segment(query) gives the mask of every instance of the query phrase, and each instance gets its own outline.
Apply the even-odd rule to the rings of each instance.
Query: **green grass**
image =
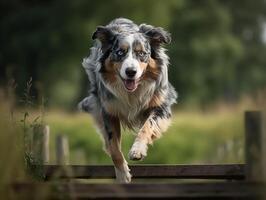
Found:
[[[209,113],[195,112],[175,112],[171,126],[166,133],[149,148],[148,155],[143,162],[129,162],[132,163],[143,163],[180,164],[184,163],[188,164],[195,163],[239,163],[243,162],[243,143],[244,139],[243,130],[243,112],[225,111],[223,112],[213,112]],[[76,113],[48,112],[46,116],[46,123],[50,125],[51,133],[51,162],[55,163],[55,138],[57,134],[64,134],[68,136],[70,145],[70,162],[73,164],[106,164],[111,163],[111,159],[102,151],[102,143],[94,125],[92,118],[87,114]],[[127,158],[128,152],[134,140],[134,134],[123,131],[122,149]]]
[[[154,142],[153,146],[150,146],[147,158],[140,163],[161,164],[171,164],[214,163],[239,163],[243,162],[243,113],[237,109],[236,110],[226,110],[222,112],[217,111],[213,112],[205,113],[194,111],[175,112],[172,125],[162,138]],[[0,158],[1,162],[0,167],[0,194],[3,199],[26,199],[27,193],[18,193],[10,191],[9,183],[34,181],[38,180],[34,171],[29,171],[26,163],[24,151],[31,146],[25,140],[25,133],[29,135],[32,131],[32,125],[36,124],[35,118],[42,115],[36,110],[16,110],[13,121],[11,119],[9,105],[0,102]],[[64,134],[68,136],[70,145],[70,154],[71,164],[111,164],[111,159],[102,151],[102,143],[91,118],[88,114],[74,113],[68,113],[57,111],[48,111],[45,116],[45,123],[49,124],[51,132],[50,145],[51,159],[51,163],[55,163],[55,139],[58,134]],[[123,151],[126,156],[134,140],[134,135],[128,132],[123,132]],[[46,199],[52,188],[40,188],[32,194],[38,199]],[[23,124],[20,120],[25,116],[25,113],[29,113],[25,125],[27,125],[27,131],[25,132]]]

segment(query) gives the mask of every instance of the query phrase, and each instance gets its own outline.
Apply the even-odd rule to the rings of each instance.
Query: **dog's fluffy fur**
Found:
[[[171,116],[171,105],[176,102],[177,95],[173,87],[168,81],[168,58],[162,45],[170,43],[170,34],[161,28],[151,26],[145,24],[137,25],[130,20],[122,18],[117,18],[105,26],[99,26],[92,36],[92,39],[97,39],[88,57],[83,60],[83,65],[89,78],[90,84],[90,89],[88,97],[81,101],[79,105],[80,109],[92,114],[103,138],[106,152],[111,156],[114,164],[117,179],[121,182],[131,182],[131,177],[127,163],[121,151],[121,138],[120,123],[124,126],[137,132],[135,141],[129,153],[129,158],[133,160],[139,160],[144,158],[147,154],[148,144],[152,144],[153,140],[160,137],[162,132],[166,130],[169,124]]]

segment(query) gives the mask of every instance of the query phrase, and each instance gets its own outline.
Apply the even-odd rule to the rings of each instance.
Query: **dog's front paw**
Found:
[[[130,183],[131,181],[131,177],[132,177],[130,173],[129,174],[130,169],[129,171],[128,166],[126,169],[122,171],[122,170],[115,168],[116,178],[119,183]]]
[[[147,148],[148,148],[146,143],[140,142],[138,141],[134,143],[129,153],[129,159],[134,160],[140,160],[144,159],[144,158],[147,154]]]

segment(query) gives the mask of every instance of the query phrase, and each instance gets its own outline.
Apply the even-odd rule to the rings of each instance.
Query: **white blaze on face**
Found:
[[[135,58],[133,56],[133,48],[134,36],[132,35],[130,35],[125,38],[125,40],[128,44],[129,42],[129,47],[128,51],[127,56],[123,62],[120,70],[120,74],[123,79],[129,79],[127,75],[126,74],[126,69],[129,68],[135,68],[137,71],[135,76],[134,77],[135,81],[136,80],[142,76],[143,71],[140,66],[139,61]]]

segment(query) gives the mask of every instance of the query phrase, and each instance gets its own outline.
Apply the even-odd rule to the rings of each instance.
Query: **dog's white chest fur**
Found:
[[[155,82],[149,82],[143,82],[135,92],[131,93],[129,93],[120,85],[109,87],[107,88],[112,88],[111,90],[112,92],[115,96],[115,98],[109,101],[104,102],[104,106],[107,112],[115,115],[122,119],[125,124],[131,126],[138,128],[137,127],[141,126],[141,119],[139,118],[139,114],[146,108],[147,108],[150,101],[154,93],[155,89]]]

